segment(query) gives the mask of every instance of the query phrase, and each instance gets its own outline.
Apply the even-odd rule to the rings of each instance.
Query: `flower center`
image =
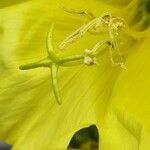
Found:
[[[61,57],[54,51],[52,38],[53,40],[53,32],[54,26],[53,24],[48,32],[47,39],[46,45],[47,43],[47,50],[48,56],[45,58],[36,62],[29,64],[22,65],[19,67],[21,70],[25,70],[32,69],[40,67],[46,67],[50,69],[51,70],[51,74],[52,84],[54,95],[56,100],[59,105],[62,103],[61,99],[59,95],[59,91],[57,77],[59,67],[70,66],[70,63],[74,63],[73,65],[77,64],[79,61],[87,65],[93,65],[97,63],[97,57],[100,55],[104,45],[108,47],[111,61],[114,66],[121,66],[121,68],[125,68],[124,64],[122,61],[118,62],[114,61],[114,54],[120,55],[119,45],[121,41],[119,37],[121,33],[126,27],[127,26],[125,22],[122,18],[112,16],[111,13],[107,12],[102,15],[98,17],[96,17],[91,13],[87,11],[76,11],[68,9],[66,10],[65,8],[65,11],[76,14],[83,15],[88,18],[89,21],[74,32],[63,41],[59,46],[60,49],[64,49],[68,44],[70,44],[80,38],[85,34],[88,32],[93,34],[100,34],[101,32],[101,27],[107,28],[106,29],[107,33],[110,37],[101,41],[99,41],[94,45],[92,49],[86,48],[83,53],[84,54],[70,56],[66,57]]]

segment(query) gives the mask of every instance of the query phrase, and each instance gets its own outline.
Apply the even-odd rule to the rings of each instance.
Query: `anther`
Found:
[[[97,64],[97,62],[95,56],[92,55],[92,51],[88,49],[87,48],[84,52],[84,61],[83,59],[84,64],[88,65],[92,65]]]
[[[66,12],[72,14],[84,16],[89,18],[90,19],[94,19],[95,18],[94,14],[89,11],[85,10],[75,10],[70,8],[62,7],[61,8]]]
[[[85,56],[84,59],[84,61],[83,61],[85,65],[93,65],[97,64],[96,58],[93,58],[89,56]]]

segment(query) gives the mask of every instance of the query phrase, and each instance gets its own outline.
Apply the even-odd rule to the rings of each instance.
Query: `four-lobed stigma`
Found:
[[[103,51],[104,45],[109,48],[110,58],[112,65],[117,66],[121,66],[121,68],[125,68],[124,63],[122,62],[115,62],[113,58],[114,51],[117,51],[119,56],[119,54],[118,41],[116,40],[118,35],[119,35],[120,31],[126,27],[126,23],[125,22],[122,18],[113,16],[108,12],[98,17],[96,17],[91,13],[87,11],[78,11],[70,9],[63,8],[65,11],[73,14],[77,14],[85,16],[90,20],[88,23],[82,26],[74,32],[62,42],[59,46],[60,49],[64,49],[67,45],[75,41],[83,36],[86,32],[93,33],[98,33],[101,31],[99,30],[102,25],[105,25],[108,30],[109,38],[102,41],[97,42],[93,47],[92,49],[85,49],[82,54],[78,55],[69,56],[65,57],[61,57],[55,52],[52,44],[54,25],[55,24],[51,25],[49,32],[48,30],[46,45],[47,43],[47,52],[48,56],[45,58],[36,62],[19,66],[19,69],[24,70],[32,69],[40,67],[45,67],[50,68],[51,72],[51,77],[53,90],[55,98],[58,104],[61,105],[62,103],[59,92],[57,75],[59,67],[68,66],[68,67],[73,65],[69,65],[71,61],[75,66],[80,60],[83,64],[88,65],[95,65],[97,62],[97,58],[101,53],[102,49]]]

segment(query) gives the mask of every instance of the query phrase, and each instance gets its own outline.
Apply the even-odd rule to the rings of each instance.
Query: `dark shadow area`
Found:
[[[6,142],[0,141],[0,142],[0,150],[11,150],[12,146],[9,144],[4,143]]]
[[[145,10],[149,15],[150,13],[150,0],[145,0],[145,6],[144,4],[145,8]]]
[[[95,125],[91,125],[91,126],[83,128],[76,132],[75,133],[71,139],[71,140],[68,146],[67,150],[98,150],[99,148],[99,135],[97,127]]]

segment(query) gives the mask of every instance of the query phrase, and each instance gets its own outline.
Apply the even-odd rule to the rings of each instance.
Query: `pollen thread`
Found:
[[[113,58],[114,52],[115,50],[120,56],[120,52],[118,44],[117,39],[121,31],[125,29],[127,26],[127,24],[124,19],[120,17],[116,17],[112,16],[110,12],[107,12],[102,15],[96,18],[93,18],[93,20],[91,20],[86,24],[82,26],[66,38],[62,42],[59,46],[59,47],[61,50],[65,48],[68,45],[72,43],[83,36],[84,34],[88,32],[90,33],[92,29],[92,34],[95,30],[95,33],[99,33],[100,34],[98,31],[99,28],[106,26],[106,29],[108,29],[108,32],[110,39],[109,39],[105,41],[101,41],[96,44],[95,45],[91,51],[93,54],[93,52],[99,53],[99,50],[103,44],[107,43],[111,43],[109,46],[110,59],[113,66],[121,66],[121,68],[125,68],[124,63],[122,62],[115,62]],[[96,63],[96,58],[92,58],[87,52],[87,50],[85,50],[84,57],[84,64],[89,65],[97,64]],[[85,11],[66,11],[70,13],[76,13],[83,12]],[[98,49],[98,52],[97,51]]]

